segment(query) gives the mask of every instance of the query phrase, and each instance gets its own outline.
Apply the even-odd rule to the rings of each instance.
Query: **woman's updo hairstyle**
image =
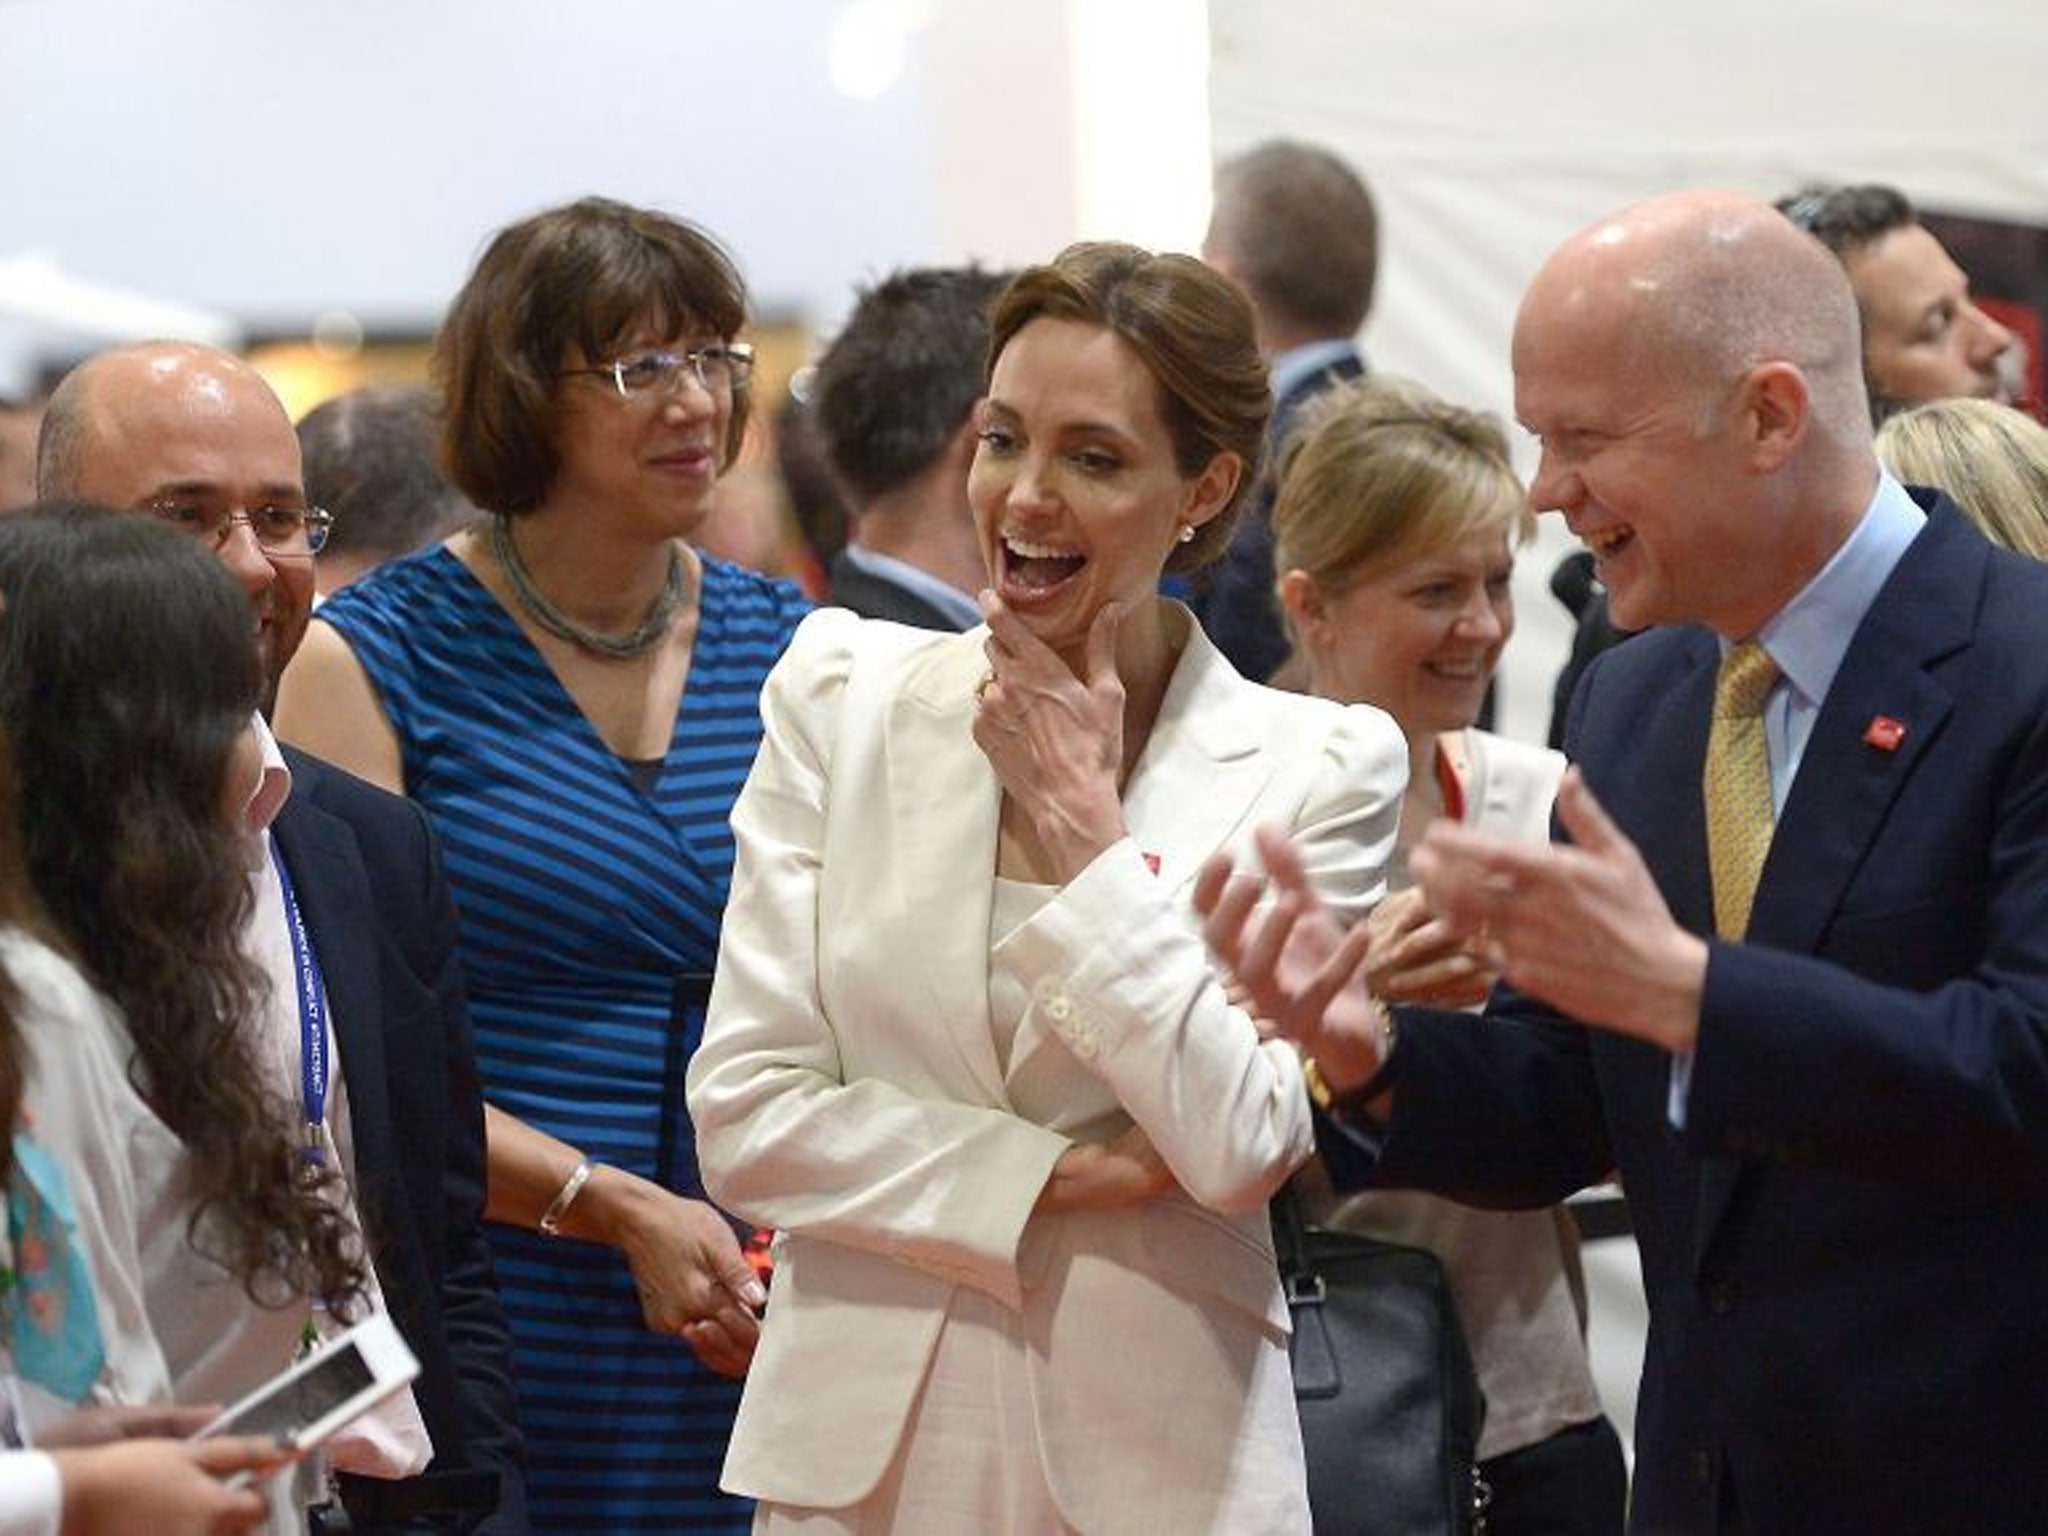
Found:
[[[989,372],[1010,340],[1030,322],[1043,318],[1073,320],[1110,330],[1135,352],[1156,381],[1162,419],[1173,444],[1177,468],[1183,476],[1198,476],[1219,453],[1236,454],[1243,466],[1232,501],[1167,556],[1167,572],[1194,571],[1218,558],[1228,546],[1236,520],[1257,474],[1262,439],[1271,405],[1266,368],[1256,346],[1251,306],[1233,284],[1191,256],[1153,253],[1129,244],[1098,242],[1071,245],[1048,264],[1024,269],[998,300],[992,319]]]

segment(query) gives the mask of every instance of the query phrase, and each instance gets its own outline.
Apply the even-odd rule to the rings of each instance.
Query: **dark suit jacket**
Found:
[[[2041,1530],[2048,1515],[2048,882],[2048,569],[1990,547],[1951,505],[1916,491],[1933,513],[1859,629],[1818,717],[1764,867],[1747,943],[1712,943],[1684,1133],[1667,1121],[1668,1055],[1646,1045],[1574,1026],[1504,988],[1481,1021],[1403,1010],[1395,1112],[1375,1171],[1366,1146],[1325,1124],[1323,1143],[1345,1183],[1419,1184],[1489,1206],[1547,1204],[1619,1164],[1640,1238],[1651,1318],[1639,1411],[1633,1529],[1642,1532],[2012,1532]],[[1576,707],[1569,746],[1604,805],[1641,850],[1677,920],[1702,935],[1713,931],[1700,779],[1718,651],[1710,634],[1692,628],[1650,632],[1594,662]],[[1866,736],[1881,718],[1905,731],[1890,749]]]
[[[496,1536],[523,1536],[528,1529],[509,1337],[480,1223],[485,1174],[482,1110],[461,979],[454,951],[456,917],[431,829],[419,808],[287,747],[294,789],[272,828],[301,902],[326,984],[350,1110],[362,1216],[387,1306],[423,1368],[413,1390],[437,1454],[427,1474],[405,1482],[343,1479],[359,1533],[393,1526],[420,1507],[448,1504],[493,1515],[475,1529]],[[465,1528],[450,1514],[447,1529]]]
[[[931,630],[957,632],[963,627],[922,596],[893,581],[858,567],[842,552],[833,556],[829,572],[831,605],[846,608],[864,617],[882,619]]]
[[[1561,588],[1572,586],[1578,566],[1588,587],[1577,606],[1566,600],[1576,622],[1569,656],[1553,685],[1552,710],[1546,742],[1554,748],[1563,749],[1571,704],[1580,679],[1597,655],[1629,638],[1632,632],[1619,629],[1612,621],[1605,592],[1594,584],[1591,576],[1592,556],[1583,549],[1566,556],[1554,571],[1550,581],[1551,591],[1565,601]]]
[[[1190,603],[1206,633],[1243,676],[1257,682],[1269,678],[1291,651],[1273,591],[1275,578],[1271,513],[1276,487],[1275,465],[1281,448],[1307,402],[1331,385],[1362,377],[1365,362],[1355,351],[1333,360],[1304,378],[1276,403],[1267,432],[1258,482],[1245,504],[1231,543],[1220,561],[1198,576]]]

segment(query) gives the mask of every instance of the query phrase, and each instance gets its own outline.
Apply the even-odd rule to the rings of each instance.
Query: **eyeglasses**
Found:
[[[333,513],[318,507],[270,506],[247,509],[208,506],[193,501],[169,500],[150,503],[143,510],[216,552],[225,546],[235,523],[244,524],[267,554],[283,557],[312,557],[324,547],[334,523]]]
[[[679,391],[686,374],[708,393],[721,396],[745,385],[751,376],[755,355],[752,345],[734,342],[714,344],[680,353],[656,350],[641,353],[596,367],[561,370],[566,375],[589,375],[610,378],[620,396],[630,399],[654,397]]]

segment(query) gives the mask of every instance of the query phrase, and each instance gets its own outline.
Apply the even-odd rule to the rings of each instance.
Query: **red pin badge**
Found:
[[[1885,715],[1877,715],[1871,720],[1863,736],[1864,743],[1882,751],[1889,752],[1896,751],[1906,736],[1907,728],[1903,722]]]

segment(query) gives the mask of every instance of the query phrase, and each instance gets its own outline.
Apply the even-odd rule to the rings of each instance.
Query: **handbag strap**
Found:
[[[1276,1193],[1270,1203],[1270,1214],[1279,1273],[1292,1299],[1297,1283],[1305,1278],[1313,1280],[1314,1275],[1306,1233],[1307,1224],[1306,1211],[1291,1178]]]

